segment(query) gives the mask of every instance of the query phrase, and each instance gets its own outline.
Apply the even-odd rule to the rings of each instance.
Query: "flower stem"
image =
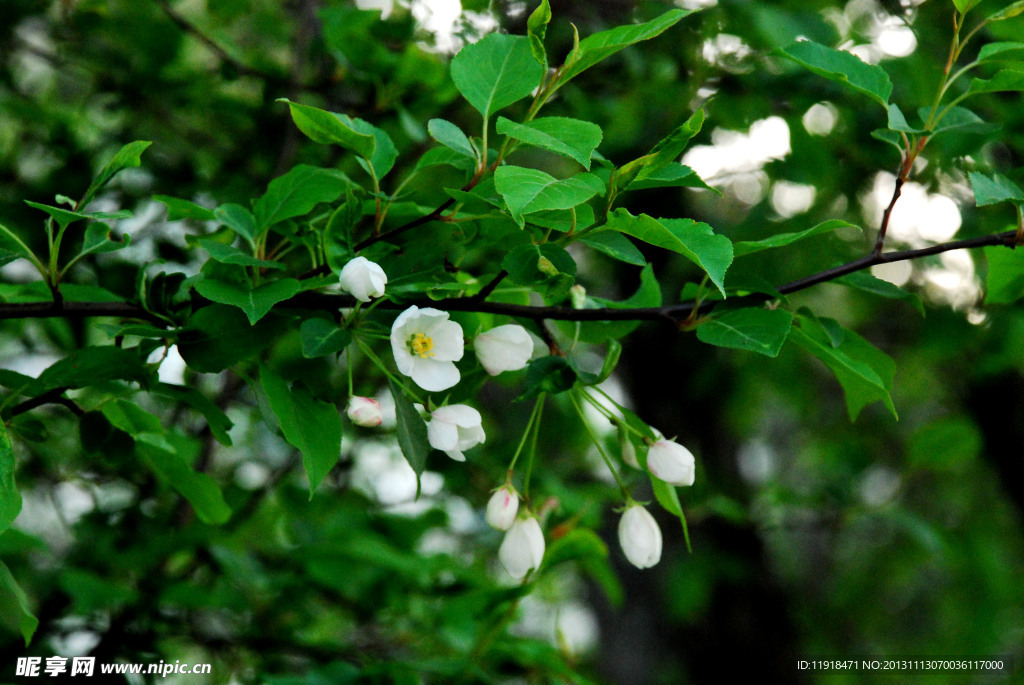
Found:
[[[628,499],[630,495],[628,490],[624,482],[615,468],[611,459],[600,442],[592,427],[587,420],[583,412],[582,407],[576,394],[580,392],[574,389],[569,395],[571,401],[582,423],[590,436],[592,441],[605,462],[618,485],[622,493],[624,499]]]
[[[365,342],[356,337],[355,340],[365,355],[391,380],[403,390],[405,394],[416,402],[425,405],[425,402],[400,379],[393,374]]]

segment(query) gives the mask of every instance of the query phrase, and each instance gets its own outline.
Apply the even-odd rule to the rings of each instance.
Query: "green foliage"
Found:
[[[800,41],[780,50],[780,54],[791,59],[816,74],[848,85],[855,90],[866,95],[884,107],[888,107],[888,102],[893,86],[888,74],[881,67],[864,63],[861,59],[846,51],[832,49],[810,41]]]

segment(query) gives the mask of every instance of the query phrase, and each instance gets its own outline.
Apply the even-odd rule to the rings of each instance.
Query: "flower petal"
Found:
[[[456,385],[460,379],[460,373],[456,366],[451,361],[437,361],[432,359],[414,358],[410,354],[411,368],[408,374],[418,386],[430,392],[435,392],[447,389]],[[399,358],[396,354],[396,365]]]
[[[454,423],[448,422],[434,417],[427,425],[428,437],[428,441],[431,447],[443,451],[455,449],[458,443],[458,428]]]

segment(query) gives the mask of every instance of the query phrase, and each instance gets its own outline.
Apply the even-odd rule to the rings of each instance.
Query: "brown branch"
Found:
[[[692,314],[695,309],[700,313],[708,312],[722,302],[706,301],[699,304],[693,301],[658,307],[577,309],[567,306],[538,306],[482,301],[473,297],[435,301],[424,298],[381,302],[377,308],[389,310],[403,310],[413,304],[444,310],[499,314],[539,321],[545,319],[569,321],[665,321],[675,324]],[[780,286],[775,290],[786,295],[877,265],[917,259],[954,250],[1000,245],[1013,248],[1017,243],[1017,231],[1013,230],[996,234],[947,242],[924,248],[869,255]],[[143,319],[163,324],[167,324],[144,308],[128,303],[86,302],[65,302],[58,306],[51,302],[0,304],[0,319],[43,318],[59,317],[78,318],[101,316]],[[295,310],[334,310],[354,307],[357,301],[348,295],[313,292],[305,292],[279,304],[280,309]],[[771,295],[759,293],[728,299],[729,304],[751,305],[771,300]],[[210,302],[198,296],[192,302],[197,308]]]
[[[69,389],[66,387],[57,387],[43,393],[35,397],[26,400],[12,407],[7,414],[6,420],[27,412],[46,404],[58,404],[65,407],[78,416],[82,416],[84,412],[76,403],[67,398],[63,397],[63,393]]]

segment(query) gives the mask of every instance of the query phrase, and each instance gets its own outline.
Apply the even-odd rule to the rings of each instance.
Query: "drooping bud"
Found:
[[[499,559],[508,573],[515,578],[523,578],[529,571],[539,568],[542,561],[545,548],[545,542],[537,517],[530,516],[523,518],[517,518],[505,536],[499,550]]]
[[[489,526],[501,531],[507,531],[515,524],[519,503],[519,499],[517,494],[510,486],[506,484],[494,492],[487,504],[485,518]]]
[[[382,412],[380,403],[378,400],[366,397],[356,396],[352,396],[350,399],[346,409],[346,413],[349,419],[355,424],[364,427],[376,427],[382,425]]]
[[[659,562],[662,551],[662,536],[659,526],[651,514],[640,504],[633,502],[627,508],[619,522],[618,531],[619,542],[624,554],[630,563],[641,569],[650,568]]]

